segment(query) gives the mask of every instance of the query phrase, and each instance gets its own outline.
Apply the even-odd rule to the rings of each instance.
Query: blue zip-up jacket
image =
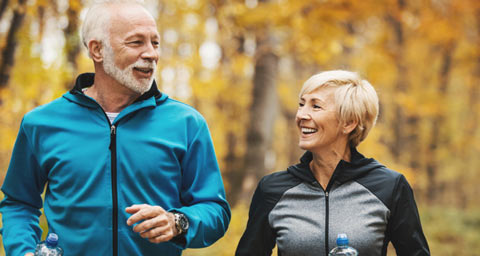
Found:
[[[5,197],[0,206],[3,217],[3,241],[7,256],[23,255],[27,252],[33,252],[36,244],[40,240],[41,232],[38,222],[43,204],[50,232],[58,233],[59,237],[59,246],[63,248],[66,256],[95,255],[181,255],[182,249],[189,247],[195,248],[209,246],[225,234],[231,215],[208,127],[203,117],[191,107],[162,95],[154,83],[151,89],[132,104],[121,111],[111,125],[99,103],[82,93],[82,89],[93,84],[94,74],[82,74],[77,79],[74,89],[51,103],[38,107],[24,116],[14,148],[9,168],[2,189]],[[176,237],[173,241],[155,244],[143,238],[125,223],[131,214],[125,213],[125,208],[134,204],[158,205],[169,211],[177,211],[187,215],[190,226],[184,237]],[[40,197],[46,185],[44,201]]]

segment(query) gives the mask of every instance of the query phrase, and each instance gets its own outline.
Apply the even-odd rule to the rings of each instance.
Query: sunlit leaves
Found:
[[[270,49],[278,56],[279,73],[276,78],[280,110],[274,131],[275,170],[280,170],[297,160],[301,152],[296,147],[296,133],[293,119],[297,106],[298,90],[308,77],[319,71],[344,68],[359,72],[375,87],[379,95],[381,105],[379,122],[360,146],[360,151],[403,173],[414,186],[420,203],[425,202],[423,194],[431,181],[425,170],[425,162],[436,159],[440,201],[452,198],[451,204],[466,205],[478,205],[478,172],[480,148],[480,89],[480,0],[454,0],[273,0],[267,1],[245,0],[146,0],[157,22],[162,41],[157,81],[162,91],[171,97],[190,103],[205,116],[211,130],[221,168],[224,174],[229,173],[227,156],[228,152],[241,159],[247,150],[245,134],[249,119],[248,112],[252,99],[251,91],[254,66],[259,54],[265,50],[257,45],[267,32],[271,36]],[[0,166],[5,171],[21,117],[34,107],[49,101],[66,91],[64,85],[72,80],[64,49],[53,49],[57,53],[46,62],[48,36],[60,45],[68,47],[76,37],[66,40],[61,37],[65,26],[67,6],[81,14],[84,1],[74,0],[29,0],[26,20],[18,36],[19,47],[16,53],[16,61],[8,88],[0,92]],[[392,142],[395,136],[392,126],[406,132],[410,145],[397,157],[392,154]],[[78,72],[93,72],[93,65],[84,52],[76,59]],[[10,19],[8,10],[2,19],[1,27],[5,32]],[[407,118],[401,123],[397,120],[396,105]],[[445,74],[445,54],[450,53],[451,62]],[[431,145],[434,131],[440,134],[436,147]],[[0,47],[5,47],[5,34],[0,34]],[[228,147],[233,135],[235,143],[234,149]],[[227,192],[232,183],[226,179]],[[449,238],[444,233],[439,239]],[[435,126],[439,119],[442,125]]]

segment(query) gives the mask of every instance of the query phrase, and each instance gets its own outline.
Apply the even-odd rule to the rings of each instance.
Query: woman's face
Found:
[[[325,149],[330,147],[335,143],[340,142],[339,137],[345,139],[345,135],[341,131],[335,109],[335,88],[331,87],[323,87],[303,95],[300,99],[298,110],[296,116],[296,123],[300,133],[299,142],[299,147],[304,150],[315,151]]]

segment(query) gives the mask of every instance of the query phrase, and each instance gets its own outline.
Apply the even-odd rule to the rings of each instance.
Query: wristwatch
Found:
[[[189,222],[187,218],[184,214],[176,212],[172,213],[174,214],[175,225],[179,235],[186,233],[189,227]]]

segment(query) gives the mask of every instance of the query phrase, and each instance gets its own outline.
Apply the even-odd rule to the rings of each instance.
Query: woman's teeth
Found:
[[[308,134],[316,132],[317,130],[312,128],[308,128],[302,127],[304,128],[301,128],[302,133]]]

